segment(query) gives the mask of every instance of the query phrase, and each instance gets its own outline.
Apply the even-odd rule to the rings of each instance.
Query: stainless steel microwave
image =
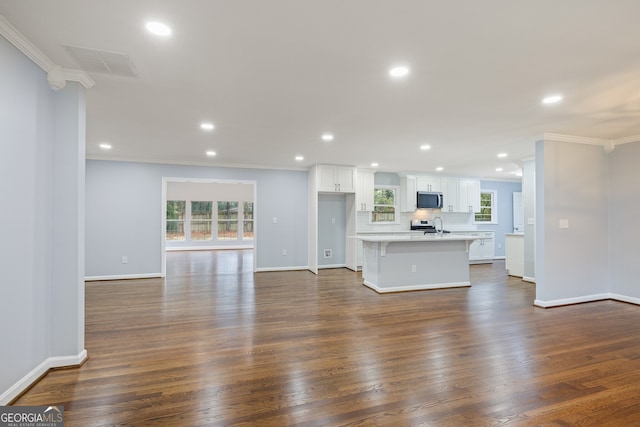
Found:
[[[433,192],[417,191],[417,200],[416,207],[419,209],[441,209],[443,206],[443,193],[439,192]]]

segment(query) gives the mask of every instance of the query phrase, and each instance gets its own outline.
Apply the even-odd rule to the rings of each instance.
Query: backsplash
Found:
[[[455,213],[441,212],[426,210],[418,210],[413,213],[398,213],[398,222],[393,224],[371,224],[370,221],[371,216],[370,212],[357,212],[356,232],[363,232],[394,231],[409,231],[411,220],[426,220],[438,217],[442,218],[444,229],[451,231],[466,230],[474,230],[478,228],[473,222],[473,214],[465,213]]]

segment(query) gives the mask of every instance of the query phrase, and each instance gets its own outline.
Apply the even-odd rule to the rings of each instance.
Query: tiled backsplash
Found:
[[[468,213],[455,213],[441,212],[426,210],[419,210],[413,213],[399,213],[397,223],[391,224],[371,224],[370,221],[371,216],[370,212],[358,212],[357,217],[357,232],[395,231],[409,231],[411,220],[426,220],[438,217],[442,218],[444,229],[451,231],[462,230],[474,230],[478,228],[473,223],[473,215]]]

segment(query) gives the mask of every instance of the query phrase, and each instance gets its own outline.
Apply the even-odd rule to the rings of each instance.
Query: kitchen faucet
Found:
[[[441,217],[436,217],[433,219],[434,225],[435,229],[436,227],[436,232],[441,235],[442,235],[444,231],[443,226],[443,221]],[[439,231],[436,224],[436,220],[439,220],[440,222],[440,229]]]

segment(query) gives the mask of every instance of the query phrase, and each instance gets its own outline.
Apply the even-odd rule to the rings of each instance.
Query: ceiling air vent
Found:
[[[137,75],[135,68],[128,54],[119,52],[107,51],[90,48],[71,46],[64,46],[65,50],[76,60],[81,69],[87,72],[92,72],[131,77],[136,77]]]

